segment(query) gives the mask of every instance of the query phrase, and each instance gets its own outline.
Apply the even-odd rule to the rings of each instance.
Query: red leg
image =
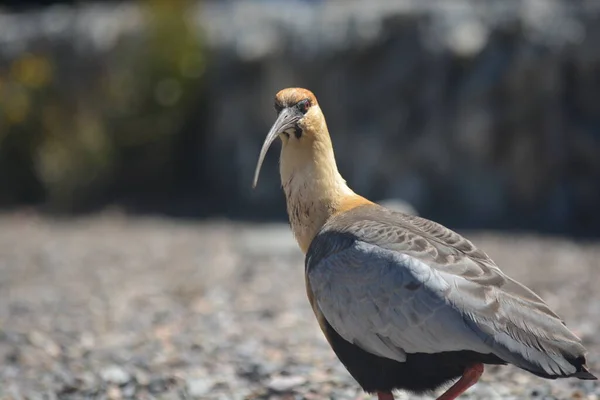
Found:
[[[393,394],[389,392],[377,392],[378,400],[395,400]]]
[[[436,400],[454,400],[477,382],[483,373],[484,369],[484,365],[480,363],[479,364],[475,364],[467,368],[464,372],[461,378],[451,387]]]

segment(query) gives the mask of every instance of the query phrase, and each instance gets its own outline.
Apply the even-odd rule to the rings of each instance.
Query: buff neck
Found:
[[[318,134],[309,134],[305,137],[299,139],[294,137],[283,137],[280,161],[280,172],[282,185],[286,196],[287,210],[291,227],[296,240],[301,250],[305,253],[316,235],[327,221],[333,216],[339,213],[363,204],[371,202],[353,192],[338,171],[330,138],[324,122],[319,128]]]

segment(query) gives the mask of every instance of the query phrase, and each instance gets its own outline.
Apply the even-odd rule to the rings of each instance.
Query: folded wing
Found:
[[[389,211],[377,206],[363,206],[333,218],[313,241],[307,254],[306,271],[317,306],[335,330],[346,340],[374,354],[403,362],[407,353],[431,353],[466,350],[495,355],[524,369],[545,377],[575,376],[586,379],[594,378],[585,368],[584,349],[579,340],[546,305],[540,298],[527,288],[506,276],[487,256],[458,234],[428,220]]]

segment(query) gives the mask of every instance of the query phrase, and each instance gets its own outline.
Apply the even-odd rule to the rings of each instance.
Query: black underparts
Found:
[[[495,364],[506,364],[503,360],[492,354],[483,354],[471,351],[456,351],[431,354],[421,353],[407,354],[406,362],[400,362],[371,354],[344,339],[325,321],[325,332],[335,353],[350,373],[366,392],[373,393],[377,391],[384,392],[390,392],[394,389],[406,390],[417,393],[432,391],[447,382],[461,376],[466,368],[474,363]]]

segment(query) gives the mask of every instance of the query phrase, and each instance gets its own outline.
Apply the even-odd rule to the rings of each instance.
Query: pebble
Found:
[[[97,381],[97,376],[93,374],[93,373],[89,371],[86,371],[77,376],[77,380],[79,381],[80,385],[83,389],[90,389],[96,386],[98,382]]]
[[[202,378],[188,378],[186,381],[186,385],[188,394],[192,397],[199,397],[204,395],[208,393],[212,389],[214,385],[214,381],[210,379]]]
[[[279,392],[286,392],[296,387],[304,384],[307,382],[305,378],[300,376],[276,376],[271,379],[268,384],[268,388],[274,391]]]
[[[167,391],[171,385],[171,383],[173,383],[171,379],[160,377],[151,380],[148,385],[148,389],[151,393],[155,394],[162,393]]]
[[[31,344],[45,351],[49,355],[53,357],[57,357],[61,354],[61,350],[59,346],[50,338],[46,335],[38,331],[33,331],[29,333],[28,338]]]
[[[118,400],[122,399],[122,393],[119,387],[115,386],[109,386],[106,391],[106,395],[108,399],[113,400]]]
[[[106,382],[115,384],[120,386],[125,384],[131,380],[131,375],[127,371],[122,368],[118,366],[113,365],[103,369],[100,373],[101,378]]]
[[[145,386],[149,385],[150,381],[150,376],[149,378],[148,374],[143,371],[139,370],[137,370],[134,375],[136,382],[141,386]]]
[[[26,241],[17,241],[0,251],[0,261],[24,258],[20,262],[6,266],[2,276],[7,286],[0,285],[0,294],[11,301],[26,297],[32,314],[31,320],[5,319],[0,337],[0,381],[22,398],[36,398],[35,392],[49,400],[95,398],[109,400],[135,399],[268,400],[373,400],[374,396],[363,393],[329,348],[306,301],[301,254],[294,252],[253,253],[250,261],[243,247],[231,245],[254,232],[258,241],[264,231],[251,225],[242,229],[223,229],[227,224],[208,226],[202,223],[182,226],[166,221],[146,221],[142,224],[132,219],[125,225],[103,220],[82,224],[61,223],[60,230],[50,223]],[[556,282],[567,282],[569,271],[540,281],[536,289],[556,292],[557,299],[567,298],[557,310],[574,328],[586,321],[600,329],[600,313],[583,311],[578,305],[588,300],[600,304],[599,276],[594,273],[600,253],[600,243],[582,245],[565,240],[489,234],[478,237],[474,233],[473,240],[505,260],[501,264],[527,282],[535,282],[541,272],[550,269],[556,274],[562,271],[554,260],[568,248],[578,257],[573,263],[586,278],[574,281],[570,288]],[[544,380],[513,367],[488,367],[482,380],[463,396],[465,400],[577,399],[598,400],[600,388],[596,381]],[[40,296],[30,290],[31,282],[22,282],[22,275],[35,276],[26,266],[37,265],[36,251],[45,243],[55,243],[56,249],[64,249],[61,263],[53,268],[53,285]],[[219,252],[231,252],[239,262],[228,279],[222,281],[222,271],[213,276],[211,271],[219,269]],[[177,327],[169,340],[169,358],[156,357],[164,350],[164,340],[153,335],[157,326]],[[590,370],[600,372],[600,340],[588,342]],[[12,238],[11,225],[0,217],[0,245]],[[398,391],[396,400],[434,400],[433,395],[414,396]],[[59,318],[48,318],[44,307],[50,301],[63,312]],[[152,249],[159,242],[167,254],[164,261],[158,260]],[[201,281],[189,283],[199,267],[203,271]],[[200,298],[203,305],[201,318],[194,309]],[[93,271],[102,271],[101,283],[97,282]],[[86,311],[91,297],[98,307]],[[214,231],[219,228],[228,235],[218,236]],[[25,334],[10,330],[19,325]],[[6,286],[11,288],[11,297],[6,296]],[[203,245],[223,241],[221,246]],[[273,318],[261,318],[267,311]],[[183,281],[187,291],[179,291]],[[119,304],[132,304],[123,309]]]
[[[135,395],[136,391],[136,384],[132,382],[130,382],[121,389],[121,391],[124,397],[132,397]]]

